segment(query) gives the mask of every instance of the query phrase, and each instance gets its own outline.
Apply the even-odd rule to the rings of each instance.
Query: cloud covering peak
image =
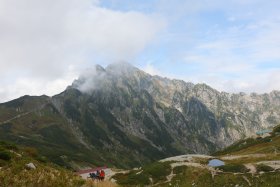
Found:
[[[113,0],[0,0],[0,103],[26,94],[35,95],[45,94],[52,95],[64,90],[83,70],[98,64],[105,66],[115,62],[126,61],[154,75],[158,75],[199,83],[204,82],[220,91],[235,92],[257,92],[262,93],[280,89],[280,44],[280,27],[279,0],[266,1],[262,0],[202,0],[198,1],[184,0],[151,0],[147,1]]]
[[[24,94],[47,94],[51,95],[60,91],[76,77],[77,77],[81,69],[96,63],[101,63],[106,61],[111,62],[131,59],[140,52],[153,40],[155,36],[161,29],[165,27],[165,22],[155,14],[144,14],[133,10],[124,12],[113,10],[99,6],[99,1],[95,0],[43,0],[39,1],[35,0],[0,0],[0,77],[1,83],[0,94],[1,102],[17,97]],[[31,86],[26,86],[26,82],[32,82]],[[48,85],[48,89],[41,85]]]

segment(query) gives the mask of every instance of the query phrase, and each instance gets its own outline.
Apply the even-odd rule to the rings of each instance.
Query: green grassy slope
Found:
[[[171,186],[190,187],[194,186],[201,187],[207,186],[211,187],[234,186],[266,186],[279,187],[280,175],[280,126],[276,126],[270,136],[263,138],[251,138],[240,141],[219,152],[215,153],[213,157],[223,160],[226,164],[224,166],[214,167],[208,167],[207,165],[209,158],[201,159],[194,159],[182,161],[162,162],[157,162],[126,173],[119,173],[113,177],[117,182],[119,184],[125,186],[143,186],[147,185],[154,186]]]
[[[50,102],[49,97],[45,96],[33,97],[29,96],[25,96],[7,103],[0,104],[0,140],[10,141],[20,145],[36,147],[41,154],[47,156],[51,161],[64,166],[71,167],[67,159],[68,158],[72,160],[86,160],[93,163],[94,157],[89,157],[94,151],[91,152],[84,147],[76,138],[69,127],[67,120],[63,118]]]
[[[205,160],[201,160],[200,167],[182,165],[174,166],[172,168],[172,164],[178,164],[181,162],[156,162],[131,171],[127,173],[119,173],[114,176],[113,177],[119,185],[128,187],[141,186],[150,186],[167,187],[171,186],[190,187],[196,186],[197,187],[213,187],[236,186],[241,186],[245,187],[250,186],[266,186],[279,187],[280,174],[280,170],[276,171],[272,170],[268,167],[263,165],[258,168],[259,170],[256,174],[248,173],[248,171],[243,164],[231,164],[226,167],[219,167],[219,171],[215,171],[210,169],[205,165],[203,165],[204,161]],[[213,171],[215,173],[213,176]]]
[[[195,186],[200,187],[213,187],[236,186],[241,186],[245,187],[250,186],[260,186],[264,187],[268,186],[273,187],[279,187],[280,173],[265,173],[261,175],[253,175],[249,173],[235,174],[228,172],[220,173],[212,177],[212,173],[207,170],[199,168],[184,166],[180,168],[174,168],[174,171],[179,170],[176,175],[171,181],[166,183],[157,185],[158,186],[166,187],[170,186],[191,187]]]
[[[11,186],[15,187],[26,186],[50,186],[54,187],[73,186],[81,186],[86,182],[79,177],[75,175],[70,171],[62,168],[47,161],[45,157],[40,156],[34,148],[28,147],[19,147],[9,143],[4,142],[0,142],[0,186],[2,187]],[[31,169],[25,166],[29,163],[33,163],[37,169]]]
[[[280,153],[280,125],[276,126],[270,136],[268,136],[264,138],[250,138],[242,140],[241,140],[226,148],[213,154],[214,155],[220,155],[233,154],[231,155],[239,154],[237,155],[244,154],[275,154]]]
[[[61,98],[62,106],[60,111],[56,108],[50,98],[46,96],[25,96],[9,102],[0,104],[0,140],[14,142],[21,145],[36,147],[39,152],[55,163],[69,168],[80,169],[76,166],[102,166],[100,165],[115,166],[121,168],[131,168],[144,162],[151,162],[151,159],[155,160],[167,156],[153,147],[148,141],[132,135],[128,135],[121,131],[119,121],[100,104],[96,104],[94,108],[87,107],[87,102],[84,98],[80,98],[83,102],[79,104],[75,102],[79,95],[78,91],[68,90],[66,96]],[[169,151],[175,155],[174,151],[170,148]],[[125,155],[120,161],[120,155]],[[164,136],[163,140],[167,139]]]

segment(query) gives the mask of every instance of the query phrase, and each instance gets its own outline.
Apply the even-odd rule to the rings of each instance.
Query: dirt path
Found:
[[[160,160],[160,162],[173,161],[180,162],[184,162],[186,161],[191,162],[193,158],[203,158],[210,159],[215,157],[213,157],[208,155],[196,154],[186,154],[188,155],[183,155],[171,157],[164,159]]]
[[[29,114],[33,112],[34,111],[29,111],[31,112],[27,112],[19,114],[9,119],[2,122],[0,122],[0,125],[11,122],[12,121],[16,119],[20,118]]]
[[[265,154],[250,154],[246,155],[232,155],[220,157],[221,160],[233,160],[242,158],[251,157],[257,158],[260,157],[264,157],[267,155]]]
[[[30,114],[34,112],[36,112],[41,110],[49,103],[45,103],[47,104],[44,104],[34,109],[27,112],[24,112],[17,115],[11,118],[4,121],[0,122],[0,125],[7,123],[8,123],[14,120]]]
[[[243,179],[247,182],[249,186],[253,186],[252,185],[249,180],[246,176],[242,176]]]
[[[244,165],[247,169],[251,170],[250,171],[250,173],[255,174],[257,172],[256,168],[253,164],[249,163]]]
[[[189,166],[203,168],[207,168],[208,170],[208,167],[199,163],[189,162],[181,162],[177,163],[171,163],[172,170],[174,167],[181,166]]]

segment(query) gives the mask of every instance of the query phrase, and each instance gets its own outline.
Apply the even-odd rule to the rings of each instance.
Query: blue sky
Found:
[[[206,1],[140,1],[123,1],[110,0],[101,2],[101,6],[107,7],[119,11],[139,11],[146,14],[155,14],[161,17],[166,23],[165,28],[158,32],[155,38],[133,61],[137,66],[154,74],[196,82],[204,82],[221,91],[236,92],[268,92],[274,89],[279,89],[279,78],[278,76],[280,68],[280,34],[280,14],[278,10],[280,7],[280,2],[275,0],[266,1],[254,0],[216,1],[218,0]]]
[[[0,85],[0,102],[9,100],[25,94],[36,95],[46,94],[51,95],[61,92],[86,69],[96,64],[106,65],[121,61],[126,61],[149,73],[196,83],[205,83],[220,91],[234,92],[253,92],[262,93],[280,89],[280,9],[280,0],[199,0],[195,1],[185,0],[81,0],[54,0],[48,1],[24,0],[20,1],[0,0]]]

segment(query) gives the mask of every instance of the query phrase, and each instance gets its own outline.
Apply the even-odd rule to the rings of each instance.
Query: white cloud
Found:
[[[124,61],[133,62],[143,50],[147,57],[137,59],[156,59],[160,62],[146,63],[141,62],[141,68],[153,75],[169,75],[173,78],[183,78],[187,81],[204,82],[218,89],[234,92],[245,91],[269,91],[273,89],[280,89],[279,82],[279,66],[274,65],[274,69],[268,68],[266,63],[280,61],[280,55],[280,16],[279,11],[280,1],[246,0],[236,0],[222,1],[218,0],[192,1],[188,0],[184,1],[178,0],[170,1],[164,0],[154,1],[141,6],[143,3],[128,1],[115,1],[114,10],[106,8],[97,0],[1,0],[0,2],[0,103],[25,94],[46,94],[51,95],[62,91],[82,70],[94,63],[103,63],[102,66],[115,61]],[[180,64],[183,60],[188,68],[184,73]],[[119,6],[123,3],[127,5],[123,10]],[[146,12],[132,11],[129,7]],[[147,45],[151,47],[145,52]],[[75,70],[68,70],[75,66]],[[147,12],[158,12],[156,14]],[[259,68],[264,66],[264,70]]]
[[[65,89],[67,85],[71,85],[73,79],[77,78],[79,74],[78,68],[73,67],[69,66],[71,67],[68,67],[66,73],[65,73],[61,76],[57,78],[52,79],[44,78],[38,78],[31,76],[21,76],[19,77],[15,76],[15,77],[11,82],[9,81],[3,86],[0,87],[0,93],[1,99],[2,101],[9,100],[25,95],[43,95],[47,94],[49,95],[53,95],[57,94],[61,92]]]
[[[143,50],[154,38],[159,31],[164,28],[165,24],[163,20],[155,15],[132,11],[122,12],[108,9],[100,7],[97,0],[43,0],[39,1],[35,0],[0,0],[0,78],[1,82],[0,101],[1,102],[17,97],[23,94],[41,94],[43,93],[51,95],[61,90],[61,87],[66,87],[69,83],[68,79],[69,73],[67,72],[69,66],[77,66],[81,67],[86,66],[91,63],[98,63],[106,61],[110,63],[114,61],[129,60]],[[42,89],[42,84],[48,84],[48,89]],[[30,82],[29,87],[27,82]]]
[[[278,33],[280,33],[279,21],[278,18],[271,18],[263,20],[255,20],[248,23],[237,26],[223,28],[223,32],[214,32],[215,35],[210,39],[206,37],[208,39],[198,41],[194,47],[186,53],[184,61],[191,66],[200,67],[194,76],[189,79],[196,79],[196,82],[205,82],[208,84],[221,91],[238,92],[261,92],[259,93],[269,92],[275,89],[280,89],[280,84],[275,80],[280,80],[280,74],[274,73],[280,71],[280,66],[275,64],[280,60],[280,38]]]
[[[157,75],[162,76],[162,72],[161,74],[160,70],[158,70],[154,65],[153,66],[151,62],[150,62],[146,63],[146,65],[142,68],[141,69],[147,73],[151,75]]]
[[[248,73],[248,75],[245,75],[236,79],[228,80],[224,81],[222,86],[223,90],[231,92],[236,92],[236,90],[242,91],[248,93],[254,92],[261,93],[267,93],[272,91],[273,90],[280,90],[280,70],[278,69],[272,69],[268,71],[256,71]]]
[[[277,69],[272,69],[268,71],[255,70],[246,72],[240,76],[230,77],[226,78],[218,74],[204,73],[206,74],[201,73],[197,73],[196,76],[181,76],[180,79],[187,81],[185,82],[191,81],[194,83],[205,83],[209,85],[213,88],[219,91],[225,91],[231,93],[236,93],[241,92],[250,93],[254,92],[259,93],[268,93],[274,90],[280,90],[280,70],[276,68]]]

